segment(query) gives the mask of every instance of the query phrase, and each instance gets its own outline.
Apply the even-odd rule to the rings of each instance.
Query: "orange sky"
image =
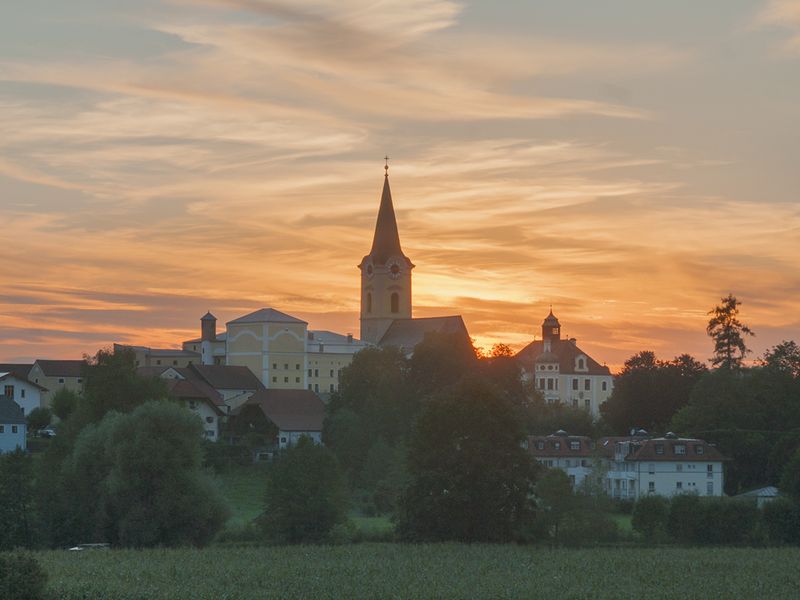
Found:
[[[414,264],[415,315],[462,314],[478,346],[503,341],[518,349],[537,333],[551,303],[565,331],[601,362],[616,367],[637,350],[652,349],[665,359],[686,351],[706,360],[712,348],[704,333],[708,310],[730,291],[743,302],[742,317],[758,335],[751,342],[756,354],[784,339],[800,339],[800,213],[796,162],[800,111],[800,2],[669,2],[660,8],[622,0],[574,11],[573,3],[531,2],[522,7],[429,0],[272,2],[256,0],[151,0],[114,3],[86,0],[43,12],[35,3],[0,9],[0,116],[0,361],[77,356],[116,341],[169,347],[197,334],[200,316],[210,308],[222,322],[266,305],[308,320],[311,327],[358,333],[358,261],[369,250],[382,182],[382,155],[391,155],[391,182],[403,248]]]

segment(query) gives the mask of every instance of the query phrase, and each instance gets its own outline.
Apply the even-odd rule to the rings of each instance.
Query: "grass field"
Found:
[[[234,466],[222,473],[215,475],[219,482],[221,490],[228,503],[231,510],[231,516],[228,523],[231,526],[241,526],[251,521],[259,515],[263,509],[266,480],[266,467],[262,465],[254,465],[250,466]]]
[[[537,547],[444,544],[438,545],[362,544],[331,547],[225,548],[133,551],[41,552],[37,556],[50,577],[49,586],[58,599],[160,600],[180,598],[226,600],[277,598],[350,599],[365,598],[397,599],[514,598],[607,599],[723,598],[728,599],[796,598],[800,587],[800,549],[615,549],[553,550]]]

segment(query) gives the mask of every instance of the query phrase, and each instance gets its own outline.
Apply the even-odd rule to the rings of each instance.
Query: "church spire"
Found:
[[[388,178],[388,157],[386,157],[385,176],[382,194],[370,256],[375,264],[385,264],[391,256],[404,256],[400,244],[399,235]]]

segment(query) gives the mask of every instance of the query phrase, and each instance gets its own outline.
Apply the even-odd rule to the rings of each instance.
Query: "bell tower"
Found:
[[[542,338],[545,351],[550,351],[553,345],[553,342],[558,342],[561,337],[560,324],[558,320],[554,315],[551,307],[548,315],[542,323]]]
[[[386,157],[384,183],[372,246],[370,253],[364,256],[358,267],[361,272],[361,285],[360,336],[362,340],[375,344],[379,342],[393,321],[397,319],[410,319],[412,314],[411,273],[414,265],[403,253],[401,248],[388,177],[388,157]]]

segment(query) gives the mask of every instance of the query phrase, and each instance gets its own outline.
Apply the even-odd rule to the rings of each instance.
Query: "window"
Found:
[[[312,375],[312,369],[308,369],[308,376],[311,377]]]
[[[334,371],[332,368],[330,371],[330,377],[334,377]]]
[[[655,453],[658,455],[663,455],[664,453],[664,444],[655,444]]]
[[[195,400],[189,400],[188,403],[189,408],[194,410],[195,409],[197,408],[197,404]]]
[[[309,383],[308,386],[308,390],[311,391],[312,391],[313,387],[311,383]]]
[[[288,383],[289,379],[288,377],[284,377],[284,383]]]
[[[704,447],[700,444],[696,445],[695,446],[695,454],[699,455],[703,455],[704,453]]]
[[[278,366],[277,368],[277,363],[273,363],[272,366],[273,369],[276,370],[277,370]]]
[[[537,444],[537,449],[542,450],[545,448],[545,444],[544,441],[538,441]]]
[[[296,370],[300,370],[301,366],[300,364],[296,364]]]
[[[300,383],[300,377],[296,377],[295,380],[296,383]]]
[[[574,440],[570,442],[570,449],[573,450],[580,450],[580,441]]]
[[[648,484],[648,493],[654,493],[655,491],[655,482],[651,481]]]
[[[602,391],[607,391],[607,383],[606,381],[602,381],[601,383],[601,387]]]
[[[707,476],[708,478],[712,478],[713,476],[713,466],[714,465],[711,464],[707,465]]]
[[[544,378],[540,378],[539,381],[539,389],[545,389],[545,380]]]
[[[686,453],[686,445],[684,444],[675,444],[673,448],[674,450],[674,454],[679,455],[685,455]]]
[[[284,370],[288,370],[289,368],[289,367],[288,363],[284,363]]]
[[[649,474],[651,474],[651,475],[655,473],[655,465],[652,463],[650,463],[649,466]]]
[[[573,408],[577,408],[578,406],[578,400],[577,398],[573,398],[572,400],[572,404]]]
[[[177,366],[178,365],[178,361],[177,360],[173,360],[173,366]]]
[[[275,383],[277,382],[277,377],[275,376],[272,377],[272,382]]]
[[[4,425],[0,425],[0,434],[5,432]]]
[[[14,398],[14,386],[12,385],[6,385],[4,388],[4,395],[13,400]]]
[[[18,433],[18,426],[16,425],[12,425],[12,433]]]
[[[557,442],[554,442],[554,448],[557,450],[561,448],[561,445],[559,441],[555,441]]]
[[[676,470],[679,472],[681,472],[683,469],[683,465],[681,464],[677,464],[676,466]]]
[[[398,313],[399,311],[399,296],[396,292],[391,294],[391,301],[390,299],[391,307],[391,312],[394,313]]]
[[[205,432],[207,437],[215,437],[215,433],[214,430],[206,430],[206,432]]]
[[[287,438],[285,437],[281,437],[280,439],[283,444],[287,443]]]
[[[64,382],[64,378],[59,378],[58,381],[59,384],[63,384]],[[156,363],[160,365],[160,361],[156,361],[158,362]]]
[[[314,384],[314,391],[318,393],[319,391],[319,384]]]
[[[586,410],[590,410],[591,408],[591,403],[590,399],[586,398],[584,402],[585,404],[585,408]]]
[[[682,490],[683,488],[682,483],[681,481],[677,481],[676,484],[676,489],[678,490]]]
[[[708,496],[713,496],[714,494],[714,486],[712,481],[708,481],[710,482],[707,482],[707,492],[706,492]]]
[[[21,399],[26,397],[26,390],[24,388],[20,390]]]
[[[314,375],[315,377],[319,377],[319,370],[317,369],[314,370]]]
[[[584,390],[589,391],[591,390],[591,380],[589,379],[585,379],[584,382]]]
[[[585,359],[583,358],[579,358],[578,361],[578,367],[576,367],[580,370],[584,370],[586,368],[585,363]]]
[[[330,392],[334,392],[334,384],[330,384]]]
[[[552,378],[548,378],[547,381],[547,389],[549,390],[553,390],[554,388],[554,381]]]
[[[214,421],[213,417],[209,416],[205,419],[208,424],[213,423]]]
[[[366,300],[366,310],[367,314],[372,312],[372,295],[371,293],[367,293]]]
[[[576,378],[575,377],[572,381],[572,388],[575,392],[576,391],[579,389],[579,380]]]

